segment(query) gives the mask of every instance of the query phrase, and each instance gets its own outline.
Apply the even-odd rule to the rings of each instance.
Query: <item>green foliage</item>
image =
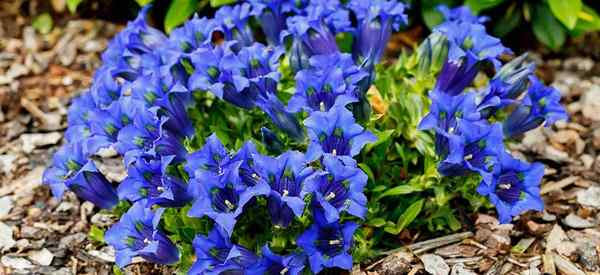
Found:
[[[533,17],[532,26],[534,34],[538,40],[550,48],[554,50],[558,50],[564,43],[566,39],[566,30],[560,23],[553,15],[550,10],[547,6],[542,4],[538,4],[534,10]]]
[[[578,15],[583,5],[581,0],[548,0],[549,6],[553,14],[563,25],[569,29],[573,29],[576,24],[578,19]]]
[[[32,23],[32,27],[37,31],[42,34],[46,34],[50,32],[52,30],[53,26],[53,20],[49,13],[42,13],[34,18]]]
[[[464,4],[470,7],[473,12],[478,13],[483,10],[484,10],[495,7],[504,2],[506,1],[504,0],[466,0]]]
[[[164,22],[164,27],[166,32],[169,33],[176,27],[183,23],[197,10],[198,6],[198,0],[173,0],[170,5],[167,11]],[[204,3],[207,1],[203,1]]]
[[[88,234],[89,239],[96,243],[101,244],[105,243],[104,238],[104,236],[105,230],[102,229],[94,225],[92,225]]]
[[[215,7],[219,7],[225,5],[233,4],[234,3],[238,1],[236,0],[210,0],[210,6],[214,8]]]
[[[66,0],[66,4],[68,9],[71,13],[75,13],[77,9],[77,7],[84,1],[82,0]]]
[[[135,0],[136,2],[136,4],[137,2],[139,6],[144,6],[148,4],[153,2],[153,0]]]

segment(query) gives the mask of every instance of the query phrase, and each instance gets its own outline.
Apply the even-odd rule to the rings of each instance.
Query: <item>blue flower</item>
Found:
[[[95,72],[90,89],[90,92],[95,103],[99,108],[105,108],[115,101],[118,100],[121,95],[122,86],[113,75],[114,68],[107,66],[102,66]],[[124,81],[121,77],[118,81]]]
[[[341,156],[348,160],[360,153],[361,149],[368,143],[374,142],[377,138],[371,133],[367,131],[361,126],[357,124],[351,112],[344,108],[333,108],[326,112],[314,112],[303,122],[307,128],[310,141],[306,154],[307,160],[315,160],[324,155]]]
[[[44,171],[43,178],[43,183],[49,185],[55,197],[60,198],[67,188],[74,192],[78,197],[91,202],[101,208],[110,209],[118,203],[117,193],[112,185],[96,167],[93,161],[88,159],[84,150],[84,146],[80,143],[72,143],[64,146],[56,152],[53,157],[52,166]]]
[[[297,112],[304,108],[307,112],[316,111],[327,111],[333,107],[344,107],[349,103],[357,101],[360,94],[358,83],[367,77],[367,73],[355,66],[350,55],[346,54],[336,53],[337,54],[312,56],[310,59],[310,68],[299,71],[296,75],[296,91],[294,95],[288,103],[288,109],[293,112]]]
[[[262,142],[265,146],[268,152],[272,154],[281,154],[281,153],[284,149],[284,144],[274,132],[268,128],[264,127],[261,127],[261,140]]]
[[[438,11],[441,12],[446,22],[447,21],[452,21],[465,22],[475,24],[482,24],[489,21],[489,17],[485,16],[478,16],[474,15],[468,6],[461,6],[454,8],[450,8],[445,5],[439,5],[437,8]]]
[[[482,181],[477,190],[481,195],[488,197],[491,202],[496,206],[500,223],[509,223],[513,217],[518,215],[528,210],[542,211],[544,204],[540,196],[540,183],[544,173],[544,166],[539,163],[530,164],[514,158],[507,152],[503,152],[500,156],[500,164],[501,170],[496,173],[491,184]]]
[[[271,216],[272,224],[276,226],[285,228],[290,224],[294,216],[299,217],[303,214],[305,206],[306,187],[304,183],[305,179],[313,173],[313,169],[307,166],[307,162],[303,154],[297,151],[289,151],[275,158],[261,155],[253,155],[256,170],[259,181],[268,183],[271,189],[268,200],[268,209]]]
[[[159,227],[160,220],[164,209],[160,209],[155,212],[145,206],[145,202],[141,201],[136,203],[121,217],[120,221],[107,230],[105,234],[105,241],[116,249],[116,262],[119,267],[124,267],[130,263],[133,257],[139,256],[150,262],[160,264],[175,264],[179,259],[179,252],[177,248],[167,236]]]
[[[320,171],[315,173],[306,180],[307,191],[314,193],[314,202],[323,213],[327,223],[332,223],[338,221],[342,212],[345,212],[353,216],[363,219],[366,213],[367,197],[363,194],[363,190],[366,185],[368,178],[366,174],[360,169],[356,167],[346,165],[336,158],[325,157],[323,163],[325,171]]]
[[[358,25],[355,36],[356,40],[353,45],[353,55],[356,62],[361,68],[365,68],[369,71],[373,70],[373,66],[379,62],[393,29],[397,30],[408,22],[404,4],[395,0],[352,0],[348,3],[348,7],[354,12],[358,20]]]
[[[259,184],[259,179],[255,167],[254,159],[254,155],[259,154],[254,144],[250,141],[244,143],[237,153],[231,158],[231,163],[240,162],[239,171],[239,175],[243,184],[250,187]]]
[[[190,202],[192,198],[188,193],[186,183],[181,179],[168,173],[168,169],[169,165],[173,164],[174,156],[165,156],[157,160],[146,160],[143,158],[138,158],[133,164],[128,167],[128,175],[118,187],[118,194],[121,199],[127,199],[133,202],[141,200],[145,200],[149,207],[155,204],[164,207],[181,207]]]
[[[223,99],[230,103],[242,108],[250,109],[255,106],[255,99],[257,95],[251,93],[258,91],[255,89],[248,89],[250,86],[250,80],[241,71],[246,71],[247,67],[243,62],[241,62],[237,55],[231,48],[235,43],[228,42],[214,48],[202,48],[193,53],[191,57],[191,61],[195,69],[194,73],[190,77],[188,83],[188,88],[193,91],[209,91],[219,98]]]
[[[207,275],[230,274],[263,274],[262,270],[259,264],[259,258],[253,252],[242,246],[232,244],[230,239],[226,232],[216,225],[209,233],[208,236],[198,235],[194,238],[192,245],[196,255],[196,261],[187,273],[191,275]]]
[[[212,39],[215,32],[221,31],[220,22],[216,19],[201,17],[200,18],[196,13],[193,18],[187,21],[180,27],[173,29],[168,40],[181,51],[184,53],[190,53],[202,47],[211,46]]]
[[[547,128],[559,120],[567,120],[568,116],[564,108],[560,103],[560,94],[558,90],[552,87],[547,87],[534,76],[530,76],[531,85],[526,96],[521,103],[513,111],[504,122],[503,126],[505,134],[509,137],[514,137],[544,124]]]
[[[511,104],[516,103],[518,98],[526,91],[529,83],[529,77],[534,74],[535,66],[534,64],[526,61],[527,54],[523,54],[502,66],[490,81],[488,86],[482,94],[479,105],[479,108],[484,116],[487,117],[493,114],[499,109],[507,106]]]
[[[298,71],[310,67],[309,58],[315,55],[326,55],[339,52],[334,34],[327,25],[322,17],[313,18],[306,16],[294,16],[287,19],[288,32],[287,30],[283,37],[292,36],[293,38],[290,56],[290,64],[294,71]]]
[[[89,91],[85,91],[79,96],[73,100],[68,110],[67,117],[68,127],[65,134],[66,140],[69,142],[78,142],[87,138],[91,135],[90,123],[91,113],[97,109],[96,105]]]
[[[197,174],[210,173],[214,175],[222,175],[226,166],[232,162],[231,157],[215,133],[214,133],[208,137],[203,147],[199,150],[188,155],[185,166],[184,167],[190,178],[195,178]]]
[[[464,121],[460,127],[460,136],[456,137],[456,135],[449,138],[448,154],[440,163],[438,169],[440,173],[446,176],[463,176],[475,171],[480,174],[485,182],[491,182],[492,175],[498,168],[498,157],[504,150],[503,136],[501,124],[497,123],[491,125],[484,121],[478,121],[474,122]]]
[[[140,107],[140,105],[132,102],[130,98],[123,98],[114,102],[105,110],[98,109],[90,113],[89,118],[90,131],[91,135],[85,140],[87,153],[93,154],[103,148],[107,148],[115,144],[117,141],[119,131],[124,127],[132,123],[134,118]]]
[[[273,253],[266,244],[262,249],[262,255],[261,264],[265,269],[264,274],[271,275],[283,275],[281,274],[297,275],[301,274],[305,266],[306,256],[298,253],[293,253],[283,256]]]
[[[260,181],[252,186],[245,185],[239,175],[241,161],[230,163],[223,170],[221,174],[196,172],[196,177],[190,180],[189,191],[195,199],[191,209],[187,212],[190,217],[201,217],[206,216],[210,218],[231,236],[237,221],[237,217],[243,213],[244,206],[256,197],[269,194],[270,190],[269,186],[264,181]]]
[[[280,45],[280,35],[286,27],[286,17],[285,6],[289,0],[251,0],[250,2],[253,8],[252,14],[258,18],[263,31],[269,44],[274,45]]]
[[[272,122],[280,129],[289,135],[293,139],[298,141],[302,141],[305,137],[304,130],[301,126],[296,116],[292,113],[288,112],[283,104],[275,94],[269,94],[264,97],[263,96],[259,97],[256,103],[258,107],[270,117]]]
[[[488,34],[483,25],[460,21],[450,21],[437,26],[433,31],[440,32],[447,36],[450,46],[448,56],[449,60],[457,60],[466,56],[474,59],[478,61],[487,61],[492,62],[498,68],[500,64],[498,57],[503,54],[511,54],[511,50],[502,45],[501,40]]]
[[[312,272],[318,273],[325,268],[329,268],[336,267],[347,270],[352,269],[352,257],[349,251],[352,246],[354,232],[359,226],[353,222],[347,222],[343,224],[335,223],[325,226],[314,224],[309,228],[298,238],[297,243],[299,247],[303,249],[304,253],[307,254]]]
[[[422,119],[418,127],[421,130],[425,130],[434,129],[436,133],[436,151],[439,156],[445,159],[450,155],[452,147],[461,146],[461,134],[464,129],[468,130],[468,126],[461,126],[465,123],[479,121],[481,117],[477,109],[474,93],[465,93],[454,96],[441,92],[437,89],[428,94],[432,102],[429,113]]]
[[[455,60],[447,60],[444,64],[437,78],[434,90],[445,93],[449,95],[457,95],[463,92],[468,86],[472,84],[480,68],[478,62],[469,56]]]
[[[222,29],[226,40],[239,42],[238,46],[250,46],[254,41],[253,34],[248,21],[251,16],[251,5],[247,3],[243,3],[233,6],[229,6],[227,5],[220,8],[217,11],[214,18],[220,21],[222,25]]]

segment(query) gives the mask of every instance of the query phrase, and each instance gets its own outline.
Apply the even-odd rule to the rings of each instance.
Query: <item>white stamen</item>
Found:
[[[150,242],[151,241],[147,238],[144,238],[143,242],[145,243],[143,244],[149,244]]]
[[[261,178],[255,173],[254,173],[250,176],[253,178],[257,180]]]
[[[454,127],[450,127],[448,131],[450,133],[454,133],[455,129]]]
[[[157,189],[157,191],[162,193],[163,192],[165,191],[165,188],[161,186],[158,186]]]
[[[467,155],[463,158],[468,161],[469,160],[473,159],[473,155],[471,154]]]
[[[235,207],[236,206],[232,204],[229,200],[225,200],[224,202],[227,207],[231,210],[233,210]]]
[[[509,189],[513,186],[509,183],[505,183],[507,184],[500,184],[499,183],[498,188],[507,190],[508,189]]]
[[[289,194],[289,191],[285,189],[284,188],[282,196],[285,197]]]
[[[330,240],[329,243],[329,245],[336,245],[341,244],[341,240]]]
[[[326,110],[325,111],[325,106],[324,102],[321,101],[319,105],[320,106],[320,110],[321,112],[325,112]]]
[[[332,150],[332,155],[335,156],[337,155],[337,150],[335,149]]]
[[[280,274],[283,275],[287,273],[289,269],[287,268],[289,267],[286,267],[280,271]]]
[[[336,196],[334,192],[330,192],[326,195],[325,200],[327,200],[328,201],[335,198]]]

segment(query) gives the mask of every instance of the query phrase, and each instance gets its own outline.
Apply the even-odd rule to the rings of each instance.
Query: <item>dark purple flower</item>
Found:
[[[92,203],[101,208],[110,209],[118,203],[117,193],[112,185],[96,167],[93,161],[89,160],[84,150],[84,146],[80,143],[72,143],[64,146],[56,152],[53,158],[52,165],[44,171],[43,179],[43,183],[49,185],[55,197],[60,198],[67,188],[74,192],[77,196]]]
[[[528,210],[543,211],[544,203],[540,196],[540,185],[544,172],[544,166],[539,163],[530,164],[514,158],[507,152],[503,152],[500,156],[500,165],[501,169],[495,174],[491,183],[482,181],[477,190],[482,195],[488,197],[491,202],[496,206],[500,223],[508,223],[516,216]]]
[[[363,190],[367,183],[368,177],[362,170],[356,167],[346,165],[337,158],[325,157],[322,162],[325,170],[316,172],[306,180],[307,191],[314,193],[313,201],[323,213],[327,223],[332,223],[338,221],[342,212],[345,212],[353,216],[364,219],[367,209],[366,207],[367,199],[363,192]]]
[[[333,223],[329,225],[320,225],[314,224],[303,233],[297,240],[298,245],[308,257],[312,272],[316,274],[325,268],[329,268],[336,267],[348,270],[352,269],[352,257],[349,251],[352,246],[354,232],[359,226],[353,222],[346,222],[343,224],[337,223]]]
[[[336,41],[335,36],[331,31],[324,21],[324,19],[319,17],[315,18],[311,18],[304,16],[294,16],[287,19],[288,31],[284,36],[289,36],[293,37],[290,56],[290,64],[294,71],[298,71],[304,69],[309,68],[309,58],[315,55],[324,55],[333,54],[339,52]]]
[[[249,275],[254,274],[263,274],[264,270],[259,264],[259,258],[253,252],[242,246],[233,244],[226,232],[216,225],[209,233],[208,236],[198,235],[194,238],[192,245],[196,255],[196,261],[187,273],[191,275],[208,275],[231,274]]]
[[[173,164],[174,156],[164,156],[157,160],[147,160],[143,158],[139,158],[128,167],[128,175],[118,187],[118,194],[121,199],[127,199],[133,202],[144,200],[148,203],[147,207],[154,205],[158,205],[164,207],[182,207],[192,200],[191,196],[187,191],[187,186],[185,182],[176,176],[169,174],[168,169],[169,165]]]
[[[164,209],[160,209],[155,212],[145,206],[145,202],[141,201],[136,203],[121,217],[120,221],[107,230],[105,234],[105,239],[108,244],[115,248],[116,252],[116,262],[118,266],[122,268],[131,263],[132,257],[139,256],[150,262],[158,264],[175,264],[179,259],[179,252],[177,248],[167,236],[159,227],[160,220]]]
[[[352,157],[359,154],[364,145],[373,142],[378,138],[355,122],[355,120],[351,112],[344,108],[333,108],[326,112],[314,112],[304,121],[304,125],[307,127],[310,140],[306,155],[308,160],[315,160],[324,155],[340,156],[350,161]]]
[[[304,183],[305,179],[313,173],[313,169],[307,166],[307,162],[303,154],[297,151],[289,151],[275,158],[261,155],[253,155],[255,167],[259,181],[268,183],[271,189],[267,206],[274,226],[285,227],[289,226],[294,216],[299,217],[303,214],[305,206],[306,187]]]

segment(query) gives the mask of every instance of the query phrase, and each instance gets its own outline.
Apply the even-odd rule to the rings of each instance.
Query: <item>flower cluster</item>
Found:
[[[168,36],[146,24],[147,7],[115,37],[102,57],[103,65],[96,71],[91,89],[74,100],[69,110],[66,143],[55,155],[51,166],[44,174],[44,182],[50,186],[54,195],[59,197],[68,189],[101,208],[112,209],[121,201],[127,201],[133,205],[105,234],[106,242],[116,249],[117,265],[124,267],[136,256],[158,264],[173,264],[179,262],[180,252],[161,221],[166,208],[188,209],[187,216],[209,221],[211,229],[206,232],[197,232],[192,244],[196,257],[189,274],[214,274],[237,272],[252,274],[298,274],[307,270],[317,273],[326,268],[351,269],[353,234],[366,214],[367,199],[363,192],[368,178],[353,159],[366,144],[377,138],[355,121],[356,104],[365,100],[365,93],[374,77],[374,65],[379,61],[391,32],[405,23],[404,5],[392,0],[315,1],[255,0],[233,6],[224,6],[217,11],[214,18],[194,17]],[[307,141],[307,152],[290,150],[276,156],[261,153],[252,141],[248,141],[236,152],[228,150],[216,135],[197,131],[190,110],[197,107],[197,98],[207,93],[242,109],[260,109],[281,130],[299,143]],[[273,230],[286,229],[299,232],[287,245],[274,247],[267,242],[255,247],[240,244],[237,236],[242,218],[255,208],[263,206],[268,214],[259,222],[272,225]],[[121,156],[128,175],[121,183],[112,183],[96,168],[95,161],[108,152],[114,152]],[[286,53],[285,42],[292,41],[287,53],[296,83],[295,93],[287,104],[279,98],[278,85],[281,78],[280,62]],[[355,36],[352,54],[340,52],[334,37],[342,32]],[[261,23],[268,45],[257,40],[249,22],[253,16]],[[268,143],[284,146],[269,129],[262,128]],[[202,140],[206,141],[198,151],[191,143]],[[308,117],[301,124],[300,116]]]
[[[441,8],[447,21],[434,29],[432,36],[443,37],[448,41],[448,53],[446,61],[442,67],[433,90],[429,94],[431,101],[430,113],[420,122],[419,129],[433,129],[435,133],[435,149],[441,160],[437,168],[441,174],[447,176],[462,176],[474,173],[479,174],[482,179],[477,191],[482,195],[487,196],[496,207],[501,223],[511,222],[513,217],[527,210],[543,210],[543,204],[539,192],[539,187],[544,171],[543,165],[536,163],[531,164],[514,158],[504,148],[504,141],[518,136],[543,124],[548,127],[558,120],[567,119],[567,115],[560,103],[560,94],[556,89],[544,86],[534,75],[534,65],[527,62],[526,56],[520,56],[505,64],[500,61],[499,56],[510,52],[498,39],[487,34],[482,23],[486,19],[475,17],[467,8],[462,7],[452,10]],[[497,72],[483,89],[469,89],[484,62],[493,64]]]

